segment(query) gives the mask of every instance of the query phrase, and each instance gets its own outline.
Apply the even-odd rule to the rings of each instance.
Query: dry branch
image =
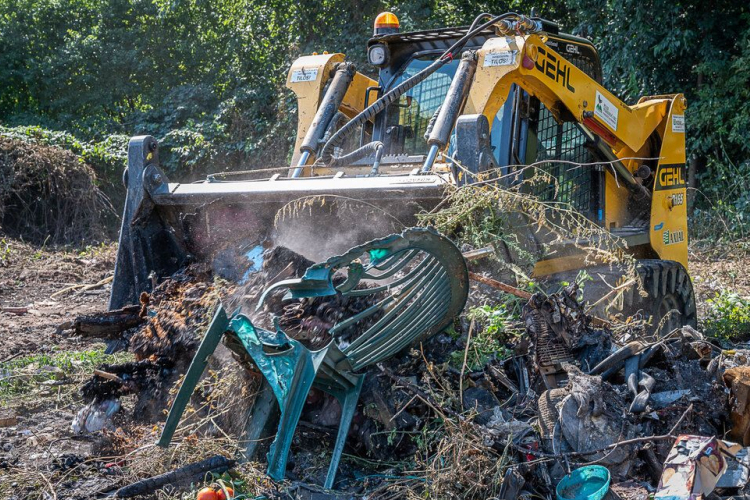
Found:
[[[0,310],[1,311],[5,313],[13,314],[18,315],[23,315],[27,313],[28,312],[28,308],[24,307],[2,307]]]
[[[121,309],[98,314],[78,317],[73,324],[73,328],[76,334],[86,337],[111,339],[118,338],[122,332],[141,324],[144,320],[141,316],[141,306],[128,306]]]
[[[92,290],[103,286],[113,281],[113,275],[103,279],[96,283],[92,284],[76,284],[54,293],[51,296],[51,298],[55,298],[66,293],[74,291],[80,291],[80,292]]]
[[[470,272],[469,275],[470,279],[518,297],[526,300],[530,299],[532,294],[501,282],[472,272]]]

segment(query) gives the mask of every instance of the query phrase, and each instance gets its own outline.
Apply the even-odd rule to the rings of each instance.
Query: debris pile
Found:
[[[0,227],[6,235],[21,236],[24,240],[42,244],[76,244],[102,241],[106,235],[105,217],[111,217],[115,212],[110,202],[97,186],[98,182],[94,170],[70,152],[56,147],[31,144],[18,140],[0,138]]]
[[[102,365],[81,389],[81,394],[89,404],[79,412],[73,423],[74,432],[95,431],[105,427],[108,419],[120,408],[119,398],[133,394],[136,398],[133,415],[138,422],[155,422],[162,416],[164,408],[168,405],[170,391],[181,375],[187,370],[218,298],[221,285],[215,284],[208,269],[200,265],[192,265],[157,286],[151,294],[141,294],[141,305],[101,314],[80,317],[72,324],[75,333],[108,339],[110,352],[127,349],[135,355],[135,361],[117,365]]]
[[[462,320],[453,327],[364,370],[365,380],[346,443],[347,456],[340,464],[335,489],[374,498],[427,497],[454,498],[587,498],[581,492],[603,491],[610,498],[633,499],[647,497],[691,500],[713,494],[722,498],[749,493],[748,476],[750,433],[750,351],[725,351],[688,326],[652,340],[644,339],[637,325],[618,328],[616,336],[606,323],[587,315],[575,283],[551,294],[538,293],[515,300],[525,334],[505,340],[503,351],[487,358],[483,366],[471,367],[466,360],[486,325]],[[228,310],[239,307],[266,329],[275,325],[313,351],[329,344],[333,326],[364,312],[383,299],[379,294],[289,299],[274,291],[261,311],[254,311],[263,290],[278,281],[301,276],[312,263],[285,248],[266,249],[256,269],[242,286],[230,285],[207,269],[193,266],[159,284],[138,309],[119,315],[129,322],[113,343],[126,343],[136,355],[136,362],[101,367],[81,391],[91,402],[74,423],[79,431],[93,430],[120,408],[116,402],[124,395],[137,395],[136,417],[153,422],[160,421],[173,389],[190,363],[220,299]],[[315,388],[308,393],[284,472],[293,485],[263,483],[265,498],[276,498],[323,483],[342,410],[338,400]],[[198,415],[211,417],[212,424],[189,427],[188,435],[196,439],[221,431],[242,441],[247,417],[262,379],[250,358],[219,349],[210,363],[215,372],[233,366],[242,374],[232,382],[246,385],[253,394],[234,408],[196,410]],[[382,317],[374,315],[357,331],[343,331],[348,343]],[[207,388],[195,392],[195,400],[205,401]],[[263,454],[233,458],[264,461]],[[275,424],[267,427],[265,437],[274,438]],[[331,492],[314,498],[340,498]],[[487,300],[486,290],[476,296]]]

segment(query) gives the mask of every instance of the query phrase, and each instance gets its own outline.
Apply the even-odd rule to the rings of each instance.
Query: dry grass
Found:
[[[564,245],[573,245],[584,254],[587,263],[607,264],[625,266],[631,276],[635,275],[634,258],[625,252],[624,241],[598,225],[576,210],[568,203],[547,201],[528,192],[539,185],[556,187],[555,198],[559,187],[559,181],[538,167],[547,161],[520,167],[515,173],[503,175],[498,169],[481,174],[473,184],[450,188],[444,201],[434,210],[420,216],[423,223],[432,225],[442,232],[457,235],[461,240],[477,246],[496,245],[501,241],[516,252],[522,265],[531,266],[542,257],[554,257],[557,247]],[[525,180],[517,181],[525,172],[532,172]]]

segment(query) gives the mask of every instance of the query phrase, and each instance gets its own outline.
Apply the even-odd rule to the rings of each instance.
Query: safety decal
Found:
[[[513,50],[514,51],[490,52],[485,55],[484,64],[485,67],[502,66],[514,65],[517,51]]]
[[[684,232],[681,230],[672,231],[666,230],[663,233],[663,243],[666,245],[670,245],[684,242]]]
[[[293,70],[291,78],[291,83],[316,81],[318,73],[318,68],[307,69],[303,69]]]
[[[676,115],[672,115],[672,132],[677,133],[685,133],[685,126],[684,115],[678,115],[674,114]]]
[[[603,95],[598,91],[596,91],[596,102],[594,112],[595,116],[599,118],[612,129],[616,131],[618,123],[618,117],[619,111],[617,107]]]

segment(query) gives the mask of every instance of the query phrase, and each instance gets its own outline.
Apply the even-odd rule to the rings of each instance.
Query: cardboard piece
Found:
[[[687,435],[679,435],[667,458],[654,500],[700,500],[713,491],[720,479],[727,469],[727,457],[736,455],[742,449],[740,445],[719,440],[714,437]]]

